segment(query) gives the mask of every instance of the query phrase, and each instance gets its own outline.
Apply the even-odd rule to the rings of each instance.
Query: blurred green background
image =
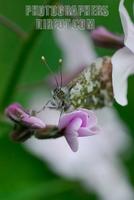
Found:
[[[51,31],[37,31],[33,30],[34,24],[34,17],[25,17],[25,5],[30,4],[41,4],[45,1],[37,0],[29,0],[31,1],[24,0],[18,1],[0,0],[0,15],[5,16],[19,25],[31,37],[26,42],[9,29],[0,23],[0,108],[1,112],[0,117],[0,193],[0,199],[5,200],[36,200],[47,199],[52,200],[81,199],[85,200],[88,199],[93,200],[98,199],[96,195],[88,192],[77,182],[71,182],[60,177],[55,174],[50,170],[48,164],[44,165],[42,161],[38,159],[25,150],[22,145],[14,143],[10,139],[9,135],[11,127],[3,123],[2,116],[5,106],[14,101],[18,101],[27,107],[30,98],[37,88],[34,88],[29,91],[28,90],[20,89],[22,85],[27,85],[32,84],[44,79],[44,78],[48,73],[48,71],[42,67],[40,60],[41,55],[45,55],[50,65],[57,69],[58,65],[57,61],[62,55],[62,53],[56,45]],[[122,33],[118,9],[119,0],[71,0],[59,1],[63,4],[109,4],[110,15],[106,18],[102,17],[96,17],[96,26],[102,25],[107,27],[111,31],[118,33]],[[132,76],[129,80],[129,104],[125,108],[115,104],[115,108],[118,110],[119,114],[126,124],[128,125],[133,140],[134,138],[134,124],[133,119],[134,103],[134,93],[133,91],[134,79]],[[129,150],[129,151],[127,156],[123,155],[122,159],[128,170],[129,178],[134,186],[134,148]],[[112,55],[113,51],[100,48],[96,48],[97,53],[101,56],[106,55]],[[126,1],[126,5],[132,16],[132,0]],[[18,67],[16,71],[16,66]]]

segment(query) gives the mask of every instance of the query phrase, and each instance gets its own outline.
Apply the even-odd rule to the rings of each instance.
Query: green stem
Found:
[[[12,31],[16,33],[16,36],[17,34],[20,38],[25,40],[28,36],[28,34],[19,26],[17,24],[6,17],[2,15],[0,15],[0,24],[4,25],[6,27]]]

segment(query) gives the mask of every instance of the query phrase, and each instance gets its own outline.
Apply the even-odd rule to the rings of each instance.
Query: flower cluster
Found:
[[[32,116],[22,108],[22,106],[16,103],[11,105],[6,109],[6,115],[18,126],[15,126],[13,134],[13,138],[18,141],[23,141],[33,135],[38,138],[42,139],[49,138],[55,138],[61,136],[65,136],[66,139],[69,145],[74,152],[78,151],[78,137],[82,137],[94,135],[98,133],[99,132],[99,128],[97,125],[97,119],[94,113],[91,111],[84,109],[77,110],[73,112],[65,114],[64,115],[60,117],[59,123],[57,127],[53,126],[50,127],[50,126],[46,124],[40,119],[38,117]],[[53,135],[52,131],[55,130],[54,134]]]

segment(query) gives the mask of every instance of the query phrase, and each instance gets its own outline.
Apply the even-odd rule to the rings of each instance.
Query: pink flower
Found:
[[[60,118],[59,125],[58,125],[60,130],[64,132],[64,135],[69,145],[72,150],[72,151],[76,152],[78,149],[78,137],[82,137],[94,135],[98,133],[100,129],[99,128],[97,125],[97,119],[94,113],[94,112],[84,109],[81,109],[74,111],[70,113],[65,114]]]
[[[42,121],[37,117],[31,115],[22,108],[23,107],[19,104],[17,103],[13,103],[15,104],[12,104],[7,108],[5,112],[8,117],[13,121],[18,124],[25,127],[33,129],[45,128],[46,126],[44,122]]]

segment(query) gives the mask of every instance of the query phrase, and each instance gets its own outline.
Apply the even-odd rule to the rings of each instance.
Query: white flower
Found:
[[[120,16],[124,32],[125,35],[124,42],[125,47],[124,47],[116,52],[113,56],[112,58],[113,72],[112,77],[113,85],[114,97],[117,102],[123,106],[127,105],[127,80],[128,76],[133,74],[134,72],[134,26],[126,9],[124,6],[124,0],[122,0],[120,1],[119,10]]]

